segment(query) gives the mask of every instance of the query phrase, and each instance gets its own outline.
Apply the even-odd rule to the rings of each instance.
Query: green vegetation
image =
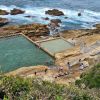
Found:
[[[8,76],[1,75],[0,78],[0,98],[3,98],[5,100],[100,100],[99,94],[100,92],[99,90],[100,86],[100,65],[96,65],[98,66],[94,66],[88,73],[85,73],[81,75],[81,79],[76,81],[77,88],[75,85],[71,85],[69,86],[56,84],[55,82],[53,83],[51,83],[47,81],[43,81],[42,79],[36,78],[24,78],[20,77]],[[94,88],[97,90],[88,89],[90,88]]]
[[[72,86],[70,87],[63,85],[59,85],[55,83],[51,83],[46,81],[44,81],[40,79],[34,78],[36,79],[26,78],[17,77],[9,76],[11,77],[3,76],[0,79],[0,96],[1,96],[3,92],[4,95],[3,96],[4,100],[94,100],[91,96],[86,93],[86,91],[83,91],[77,88]]]
[[[97,65],[92,68],[92,69],[87,72],[82,74],[81,77],[81,79],[76,81],[76,85],[81,86],[83,84],[85,84],[86,87],[93,88],[98,88],[96,89],[100,88],[100,64]]]

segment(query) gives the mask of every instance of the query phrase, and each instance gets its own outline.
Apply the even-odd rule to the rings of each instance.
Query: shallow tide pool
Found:
[[[53,39],[55,40],[50,40],[45,42],[41,42],[40,45],[41,47],[45,49],[53,55],[56,53],[58,53],[66,50],[73,47],[73,44],[70,43],[65,40],[61,39]]]

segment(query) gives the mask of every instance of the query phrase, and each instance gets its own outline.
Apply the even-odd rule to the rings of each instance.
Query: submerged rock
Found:
[[[0,26],[2,26],[8,24],[9,22],[7,18],[0,18]]]
[[[10,13],[5,10],[0,9],[0,15],[8,15]]]
[[[23,17],[32,18],[37,17],[35,16],[27,15]]]
[[[25,11],[18,9],[14,8],[13,11],[12,9],[10,14],[13,15],[21,14],[25,13]]]
[[[45,11],[45,14],[47,14],[55,16],[61,16],[65,14],[63,12],[56,9],[52,9],[52,10]]]

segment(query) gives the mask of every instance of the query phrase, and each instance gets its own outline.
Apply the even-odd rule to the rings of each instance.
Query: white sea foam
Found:
[[[63,23],[70,23],[74,24],[79,25],[84,28],[91,27],[91,25],[95,24],[96,23],[100,23],[100,12],[96,12],[84,9],[85,10],[75,11],[77,10],[64,9],[56,8],[64,12],[65,16],[54,16],[46,15],[45,12],[46,11],[50,9],[54,9],[53,8],[49,8],[48,6],[48,8],[40,7],[28,7],[22,8],[14,6],[16,5],[8,6],[0,5],[0,9],[6,10],[10,12],[10,10],[12,10],[14,8],[18,8],[26,11],[25,12],[24,14],[14,15],[10,15],[0,16],[0,17],[4,17],[9,19],[12,20],[18,21],[19,20],[24,20],[24,24],[26,20],[28,22],[29,20],[29,23],[33,22],[47,24],[50,22],[48,21],[43,20],[43,18],[48,17],[50,19],[61,19]],[[81,12],[82,16],[78,16],[78,13]],[[34,16],[29,18],[28,18],[24,16],[28,16],[26,15],[30,16]],[[66,19],[65,17],[67,16],[68,18]],[[65,26],[67,25],[61,24]]]

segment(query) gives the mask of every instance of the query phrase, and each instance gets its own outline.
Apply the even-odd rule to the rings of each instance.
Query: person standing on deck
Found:
[[[84,69],[84,64],[83,64],[81,59],[79,59],[79,69],[82,70]]]
[[[70,72],[72,67],[70,63],[71,62],[67,62],[68,70],[70,74]]]

